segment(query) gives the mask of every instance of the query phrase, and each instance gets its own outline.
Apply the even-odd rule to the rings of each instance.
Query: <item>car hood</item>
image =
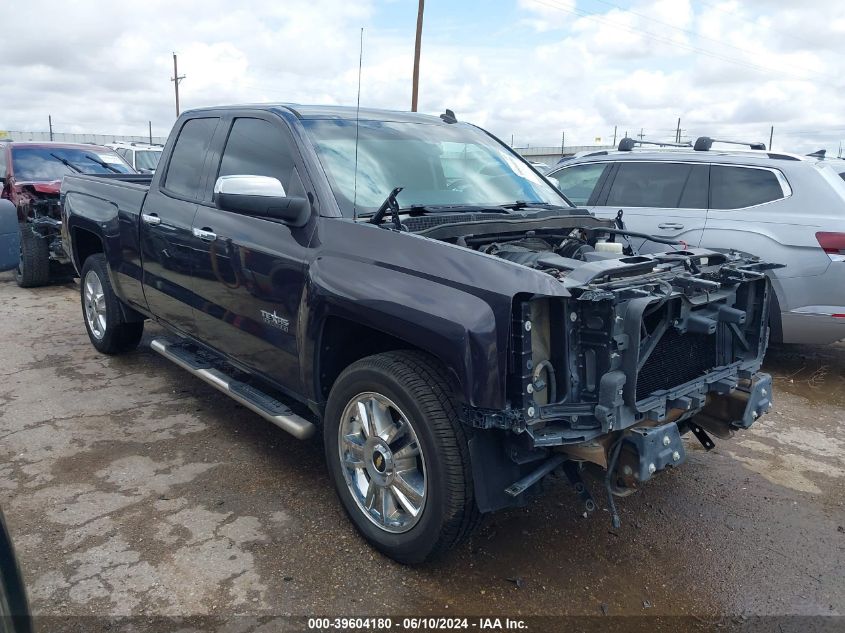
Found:
[[[38,193],[58,196],[60,192],[61,180],[56,180],[54,181],[18,181],[14,184],[21,189],[28,188]]]

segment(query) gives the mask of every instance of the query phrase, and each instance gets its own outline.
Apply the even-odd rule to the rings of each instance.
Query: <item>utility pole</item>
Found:
[[[173,53],[174,75],[171,79],[174,83],[175,94],[176,116],[178,118],[180,114],[179,89],[179,85],[181,81],[185,78],[185,75],[179,76],[177,66],[177,56],[175,52]]]
[[[48,115],[49,135],[50,141],[53,141],[53,134],[52,119],[51,115]]]
[[[151,146],[153,143],[152,134],[151,121],[149,121],[149,140]]]
[[[514,135],[512,132],[511,138],[511,142],[510,144],[512,148],[514,145]]]
[[[773,124],[770,129],[770,139],[768,147],[769,150],[772,150],[773,132]]]
[[[617,132],[617,126],[614,126],[613,142],[613,146],[616,146]]]
[[[644,130],[642,127],[641,130],[638,136],[639,136],[639,138],[642,142],[644,135]]]
[[[561,144],[561,156],[562,158],[565,151],[565,131],[562,131]]]
[[[423,25],[424,0],[419,0],[418,12],[416,30],[416,35],[414,57],[413,73],[412,98],[411,111],[416,113],[418,105],[419,73],[422,29]]]
[[[681,134],[680,123],[681,121],[680,116],[678,119],[676,133],[676,137],[675,141],[676,143],[680,143]]]

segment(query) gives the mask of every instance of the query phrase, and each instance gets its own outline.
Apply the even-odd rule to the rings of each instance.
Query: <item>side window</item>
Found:
[[[685,188],[693,175],[695,165],[674,163],[621,162],[607,198],[605,206],[636,207],[680,208]],[[706,208],[706,199],[704,203],[696,208]]]
[[[761,204],[784,198],[784,193],[781,184],[777,177],[772,171],[752,168],[713,165],[711,169],[710,186],[710,209],[737,209]]]
[[[200,199],[200,182],[207,151],[219,118],[198,118],[187,121],[181,130],[173,150],[164,182],[165,189],[178,195],[194,199]]]
[[[218,177],[232,175],[255,175],[273,177],[279,179],[289,196],[294,164],[293,151],[284,133],[279,127],[261,119],[249,118],[236,118],[233,124],[223,152]]]
[[[548,176],[557,182],[560,190],[564,193],[571,202],[577,206],[583,206],[587,204],[601,176],[608,165],[604,163],[591,163],[571,166]]]
[[[679,208],[688,209],[706,209],[708,205],[709,171],[709,165],[703,164],[701,165],[692,165],[680,199]]]
[[[6,171],[7,167],[6,148],[2,146],[6,144],[0,144],[0,178],[5,178],[7,175]]]

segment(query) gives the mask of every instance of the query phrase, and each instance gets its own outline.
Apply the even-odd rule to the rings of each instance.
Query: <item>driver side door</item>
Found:
[[[224,122],[225,140],[211,167],[207,186],[193,222],[193,248],[198,255],[193,276],[193,291],[197,298],[196,323],[200,338],[216,349],[271,379],[275,384],[292,392],[301,392],[298,337],[300,310],[305,286],[310,237],[314,227],[313,220],[300,227],[288,225],[279,220],[218,209],[213,198],[213,183],[221,176],[245,175],[277,178],[288,196],[308,197],[301,175],[304,171],[295,143],[282,120],[255,112],[246,111]]]

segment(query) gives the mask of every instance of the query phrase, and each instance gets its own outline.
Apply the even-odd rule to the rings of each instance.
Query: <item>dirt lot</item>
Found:
[[[562,484],[527,509],[495,515],[472,541],[438,564],[419,569],[404,568],[371,551],[355,533],[330,488],[319,444],[295,440],[150,351],[147,343],[158,327],[149,326],[140,350],[119,359],[98,355],[88,342],[81,319],[76,285],[21,290],[8,272],[0,275],[0,375],[0,502],[17,545],[34,612],[41,615],[325,614],[610,615],[693,615],[701,621],[717,621],[721,616],[767,614],[844,615],[845,607],[845,346],[773,350],[766,365],[776,377],[776,408],[749,431],[707,454],[693,440],[685,467],[664,474],[640,493],[619,501],[623,527],[614,531],[604,510],[585,520],[570,488]]]

